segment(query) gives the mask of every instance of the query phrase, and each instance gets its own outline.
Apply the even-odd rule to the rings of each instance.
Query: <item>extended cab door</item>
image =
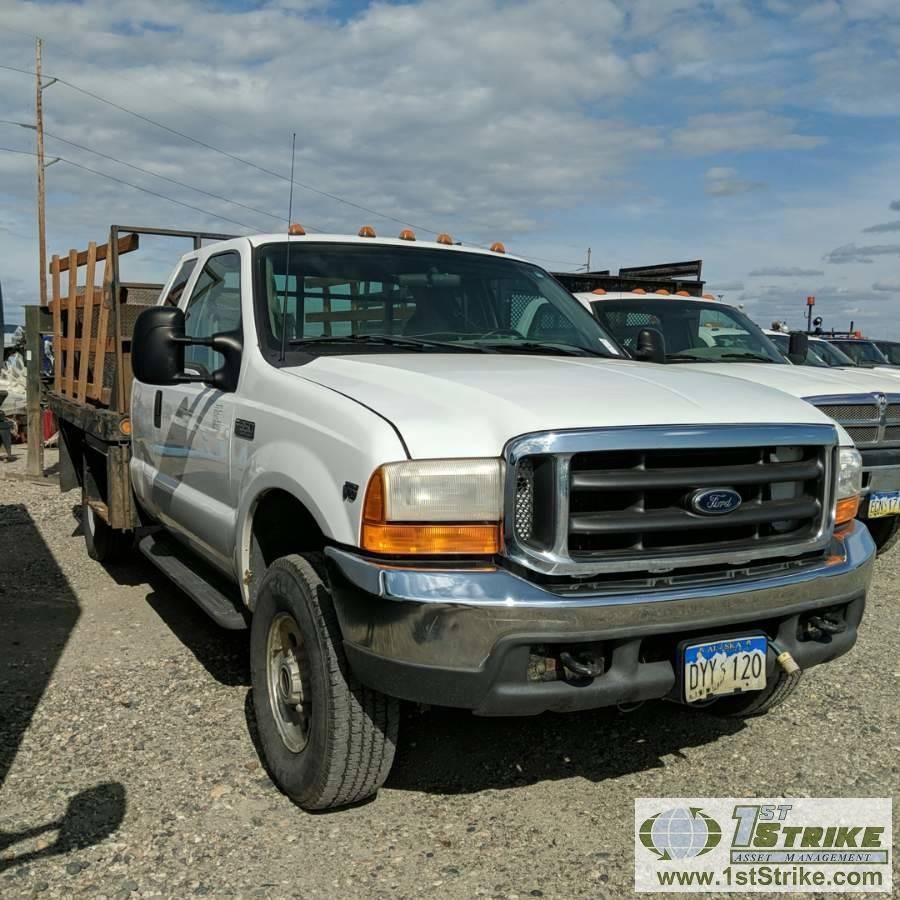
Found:
[[[235,410],[234,395],[200,382],[145,389],[153,392],[153,439],[147,442],[150,447],[152,483],[149,487],[151,512],[171,531],[220,568],[231,571],[237,506],[231,484],[231,446]],[[208,256],[179,304],[185,313],[185,332],[188,336],[207,338],[222,332],[242,332],[241,301],[242,297],[241,254],[236,248]],[[222,355],[200,345],[185,348],[185,373],[207,376],[223,365]]]

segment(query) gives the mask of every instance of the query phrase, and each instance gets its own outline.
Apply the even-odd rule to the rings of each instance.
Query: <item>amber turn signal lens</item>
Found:
[[[836,505],[835,518],[835,525],[839,525],[844,524],[855,518],[858,512],[860,499],[858,495],[856,495],[839,500]]]
[[[126,436],[130,436],[132,431],[130,420],[129,418],[123,418],[119,424],[120,433]]]
[[[423,525],[409,524],[385,524],[364,522],[362,530],[362,546],[367,551],[382,554],[407,555],[484,555],[500,553],[500,529],[498,524]]]

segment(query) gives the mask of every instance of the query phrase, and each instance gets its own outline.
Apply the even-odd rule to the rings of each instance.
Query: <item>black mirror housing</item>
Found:
[[[636,360],[658,363],[664,363],[666,358],[665,341],[664,337],[658,329],[645,328],[638,331],[636,348],[633,355]]]
[[[172,306],[156,306],[144,310],[136,319],[132,340],[132,367],[135,378],[146,384],[163,386],[184,382],[185,319],[183,311]]]
[[[240,331],[219,333],[210,338],[193,338],[185,336],[185,318],[182,310],[168,306],[156,306],[143,311],[136,320],[132,340],[132,367],[135,378],[143,383],[159,386],[196,382],[202,382],[224,392],[233,392],[237,389],[242,353],[242,336]],[[184,347],[190,345],[207,346],[224,356],[224,365],[207,376],[185,375],[184,370]]]
[[[807,333],[795,331],[790,334],[789,341],[788,357],[791,362],[797,365],[801,365],[805,364],[807,358],[809,347],[809,338]]]

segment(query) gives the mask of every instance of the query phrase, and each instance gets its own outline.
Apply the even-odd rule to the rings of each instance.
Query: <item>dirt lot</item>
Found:
[[[886,796],[897,791],[900,750],[898,635],[900,631],[900,549],[880,562],[859,645],[850,655],[807,676],[788,705],[759,720],[723,721],[667,703],[649,704],[629,715],[613,710],[521,720],[483,720],[458,712],[405,710],[394,773],[376,800],[355,809],[311,816],[294,807],[266,778],[252,740],[246,637],[221,631],[143,561],[108,571],[86,557],[74,508],[77,496],[3,476],[22,468],[24,449],[20,461],[0,470],[0,897],[172,897],[561,897],[615,898],[632,894],[632,801],[636,796],[755,795]]]

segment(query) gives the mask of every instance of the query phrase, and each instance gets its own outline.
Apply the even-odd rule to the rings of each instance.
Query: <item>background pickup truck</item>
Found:
[[[626,348],[635,348],[639,332],[649,330],[660,337],[660,359],[675,366],[732,376],[775,388],[808,401],[846,428],[863,458],[863,495],[858,518],[865,521],[880,552],[888,550],[900,536],[900,402],[900,380],[891,375],[877,375],[870,371],[839,370],[791,364],[769,337],[739,309],[707,297],[681,296],[664,289],[659,293],[643,291],[607,291],[601,288],[598,293],[580,292],[575,295]]]
[[[52,401],[61,421],[64,487],[81,486],[86,547],[99,560],[125,552],[134,544],[225,628],[249,628],[253,702],[265,763],[280,788],[309,810],[351,803],[372,795],[389,775],[402,700],[467,708],[484,715],[525,715],[665,698],[725,715],[759,714],[784,699],[803,669],[832,660],[854,645],[875,555],[869,532],[856,521],[862,462],[846,433],[811,405],[769,388],[689,369],[632,362],[610,334],[547,272],[494,246],[489,252],[454,245],[448,234],[426,243],[405,230],[398,239],[317,235],[290,233],[207,242],[197,234],[149,309],[138,315],[117,268],[118,255],[149,230],[113,228],[109,244],[84,256],[111,260],[98,306],[113,325],[109,342],[77,281],[80,256],[70,253],[68,298],[64,303],[55,260],[54,300],[62,378]]]

